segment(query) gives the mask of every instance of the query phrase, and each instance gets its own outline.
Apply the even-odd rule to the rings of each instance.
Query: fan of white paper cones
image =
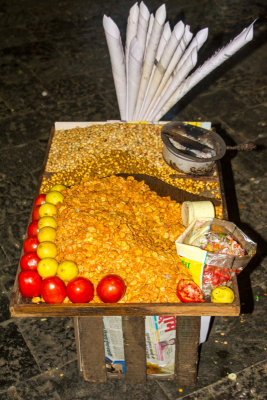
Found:
[[[166,8],[164,4],[159,7],[154,15],[150,13],[143,1],[138,6],[137,2],[130,8],[127,24],[125,50],[122,43],[120,32],[116,24],[111,18],[104,15],[103,24],[110,56],[113,76],[120,113],[121,120],[128,121],[158,121],[187,93],[213,70],[229,58],[253,38],[253,23],[245,29],[229,43],[217,52],[201,66],[191,72],[197,64],[198,52],[207,39],[208,35],[208,28],[201,29],[194,37],[189,26],[180,21],[175,25],[171,32],[170,23],[166,21]]]

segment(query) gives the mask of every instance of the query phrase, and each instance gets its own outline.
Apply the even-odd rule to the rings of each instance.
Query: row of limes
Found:
[[[52,187],[45,197],[45,202],[40,206],[39,211],[40,218],[38,222],[38,226],[39,230],[37,236],[40,243],[37,247],[37,256],[41,259],[38,264],[37,269],[38,272],[43,279],[48,277],[57,275],[61,279],[64,281],[69,281],[78,276],[79,270],[75,262],[71,261],[63,261],[59,265],[55,258],[57,254],[57,248],[55,244],[56,234],[56,221],[54,217],[56,213],[56,205],[63,202],[64,198],[63,194],[60,192],[67,188],[63,185],[59,184]]]
[[[56,237],[57,223],[55,217],[57,210],[57,204],[63,202],[65,196],[60,192],[67,188],[63,185],[56,185],[46,194],[40,194],[36,197],[32,214],[32,220],[27,229],[28,236],[24,241],[23,247],[24,253],[20,260],[20,264],[21,270],[18,276],[19,289],[23,297],[35,298],[34,302],[40,302],[39,295],[47,303],[62,303],[67,296],[71,302],[78,303],[86,303],[91,301],[94,296],[94,285],[86,278],[78,276],[79,270],[75,262],[68,260],[58,263],[56,259],[57,254]]]

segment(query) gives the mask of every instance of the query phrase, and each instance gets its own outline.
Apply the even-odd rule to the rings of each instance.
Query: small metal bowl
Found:
[[[165,162],[174,169],[178,171],[186,174],[203,176],[211,173],[214,167],[215,162],[223,157],[226,151],[226,145],[222,138],[215,132],[211,131],[188,124],[177,122],[173,122],[163,126],[161,133],[161,137],[164,144],[162,152]],[[203,142],[209,146],[214,151],[215,155],[211,157],[202,157],[186,154],[186,152],[179,150],[173,143],[173,137],[168,136],[168,131],[175,131],[176,128],[179,133],[182,130],[189,133],[189,137],[193,138],[200,143]],[[175,141],[180,142],[176,138]]]

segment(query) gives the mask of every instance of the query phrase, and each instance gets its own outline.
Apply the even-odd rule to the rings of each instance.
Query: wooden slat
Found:
[[[146,379],[146,354],[145,331],[145,317],[123,317],[122,322],[124,342],[125,364],[125,378],[126,382],[130,384],[145,383]]]
[[[110,304],[104,303],[64,304],[46,304],[48,303],[35,304],[31,303],[31,299],[22,298],[18,290],[12,294],[10,304],[11,317],[40,317],[69,316],[73,317],[98,316],[151,316],[157,315],[182,316],[238,316],[240,313],[240,303],[238,289],[237,278],[234,276],[232,281],[235,298],[234,302],[230,304],[217,303],[159,303],[139,304],[129,303],[125,304],[121,303],[116,303]]]
[[[199,341],[200,327],[200,317],[176,317],[176,342],[175,365],[175,379],[178,384],[182,386],[194,386],[196,383],[197,374],[198,352]]]
[[[78,317],[74,317],[73,320],[74,329],[76,348],[77,358],[78,366],[78,370],[80,374],[81,376],[82,374],[82,370],[81,353],[80,343],[79,326],[79,319]]]
[[[225,193],[225,190],[223,181],[222,168],[221,163],[222,162],[218,161],[216,163],[216,168],[218,179],[220,191],[221,199],[223,214],[223,219],[228,220],[228,211]]]
[[[49,304],[45,303],[37,304],[26,303],[11,305],[10,306],[11,317],[58,317],[67,316],[74,317],[97,316],[154,316],[154,315],[185,316],[238,316],[240,313],[240,306],[239,302],[235,300],[232,304],[198,303],[200,304],[188,303],[155,303],[117,304],[94,303],[84,304]],[[237,297],[239,295],[235,292]]]
[[[82,371],[85,380],[91,382],[106,382],[107,378],[105,360],[104,340],[103,319],[102,317],[84,317],[82,318],[77,318],[76,332],[78,345],[77,352],[80,359],[78,362],[80,371]]]

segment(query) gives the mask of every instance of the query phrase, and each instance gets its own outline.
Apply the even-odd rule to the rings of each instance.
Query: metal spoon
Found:
[[[168,137],[171,138],[181,146],[183,147],[178,149],[194,155],[197,152],[203,153],[203,156],[210,155],[215,152],[213,148],[203,143],[203,139],[207,135],[207,130],[192,125],[176,122],[172,122],[163,126],[161,132]]]

